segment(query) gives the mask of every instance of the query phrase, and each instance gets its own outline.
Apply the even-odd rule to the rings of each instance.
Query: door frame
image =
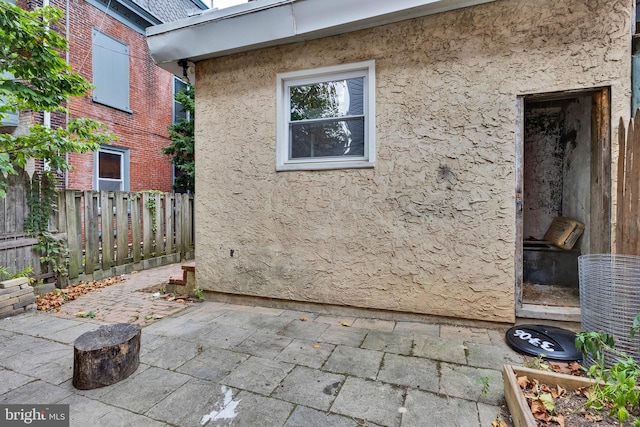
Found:
[[[591,96],[592,103],[591,118],[591,151],[590,174],[591,178],[590,205],[590,253],[607,253],[611,251],[611,189],[612,185],[611,168],[612,157],[611,150],[611,116],[610,87],[598,87],[589,89],[522,95],[517,97],[515,178],[515,210],[516,214],[514,259],[515,263],[515,303],[516,317],[538,317],[550,320],[570,320],[562,312],[530,310],[524,308],[522,299],[523,281],[523,216],[524,202],[522,197],[524,180],[524,122],[526,103],[567,99],[577,96]]]

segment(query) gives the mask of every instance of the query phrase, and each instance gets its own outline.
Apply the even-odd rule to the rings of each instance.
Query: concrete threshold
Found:
[[[580,323],[581,321],[581,312],[579,307],[565,307],[541,305],[526,304],[522,304],[522,306],[516,309],[516,318],[539,319],[556,321]]]

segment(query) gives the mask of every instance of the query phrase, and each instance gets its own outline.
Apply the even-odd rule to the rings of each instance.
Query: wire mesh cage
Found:
[[[630,333],[634,318],[640,311],[640,257],[631,255],[607,254],[588,254],[578,257],[580,301],[582,331],[603,332],[613,335],[615,342],[615,348],[622,351],[640,361],[639,354],[640,337],[637,335],[631,340]],[[609,352],[605,353],[605,365],[610,366],[616,362],[616,356]],[[590,365],[593,361],[587,358],[585,364]]]

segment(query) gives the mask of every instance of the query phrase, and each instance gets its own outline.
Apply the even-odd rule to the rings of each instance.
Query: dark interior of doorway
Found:
[[[589,252],[590,220],[592,129],[592,94],[575,94],[570,96],[547,99],[525,99],[524,124],[523,193],[522,271],[523,275],[522,300],[524,304],[567,307],[579,307],[578,255]],[[561,249],[544,240],[544,236],[554,218],[560,216],[579,221],[585,225],[585,232],[571,250]]]

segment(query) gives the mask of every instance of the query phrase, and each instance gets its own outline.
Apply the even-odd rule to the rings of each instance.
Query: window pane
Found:
[[[174,112],[173,123],[175,123],[181,119],[187,119],[187,111],[186,111],[181,103],[177,101],[174,101]]]
[[[122,181],[104,180],[100,179],[99,182],[99,186],[98,191],[121,191],[122,189]]]
[[[350,115],[363,115],[363,91],[364,77],[344,80],[339,80],[306,85],[294,86],[289,87],[291,114],[291,121],[337,117],[342,117]]]
[[[122,155],[113,153],[105,152],[101,151],[99,154],[99,178],[118,179],[122,179],[121,168],[121,161]]]
[[[320,122],[302,123],[291,123],[290,128],[291,143],[290,152],[290,158],[336,157],[349,156],[364,156],[364,118],[359,117],[345,120],[329,120]]]

